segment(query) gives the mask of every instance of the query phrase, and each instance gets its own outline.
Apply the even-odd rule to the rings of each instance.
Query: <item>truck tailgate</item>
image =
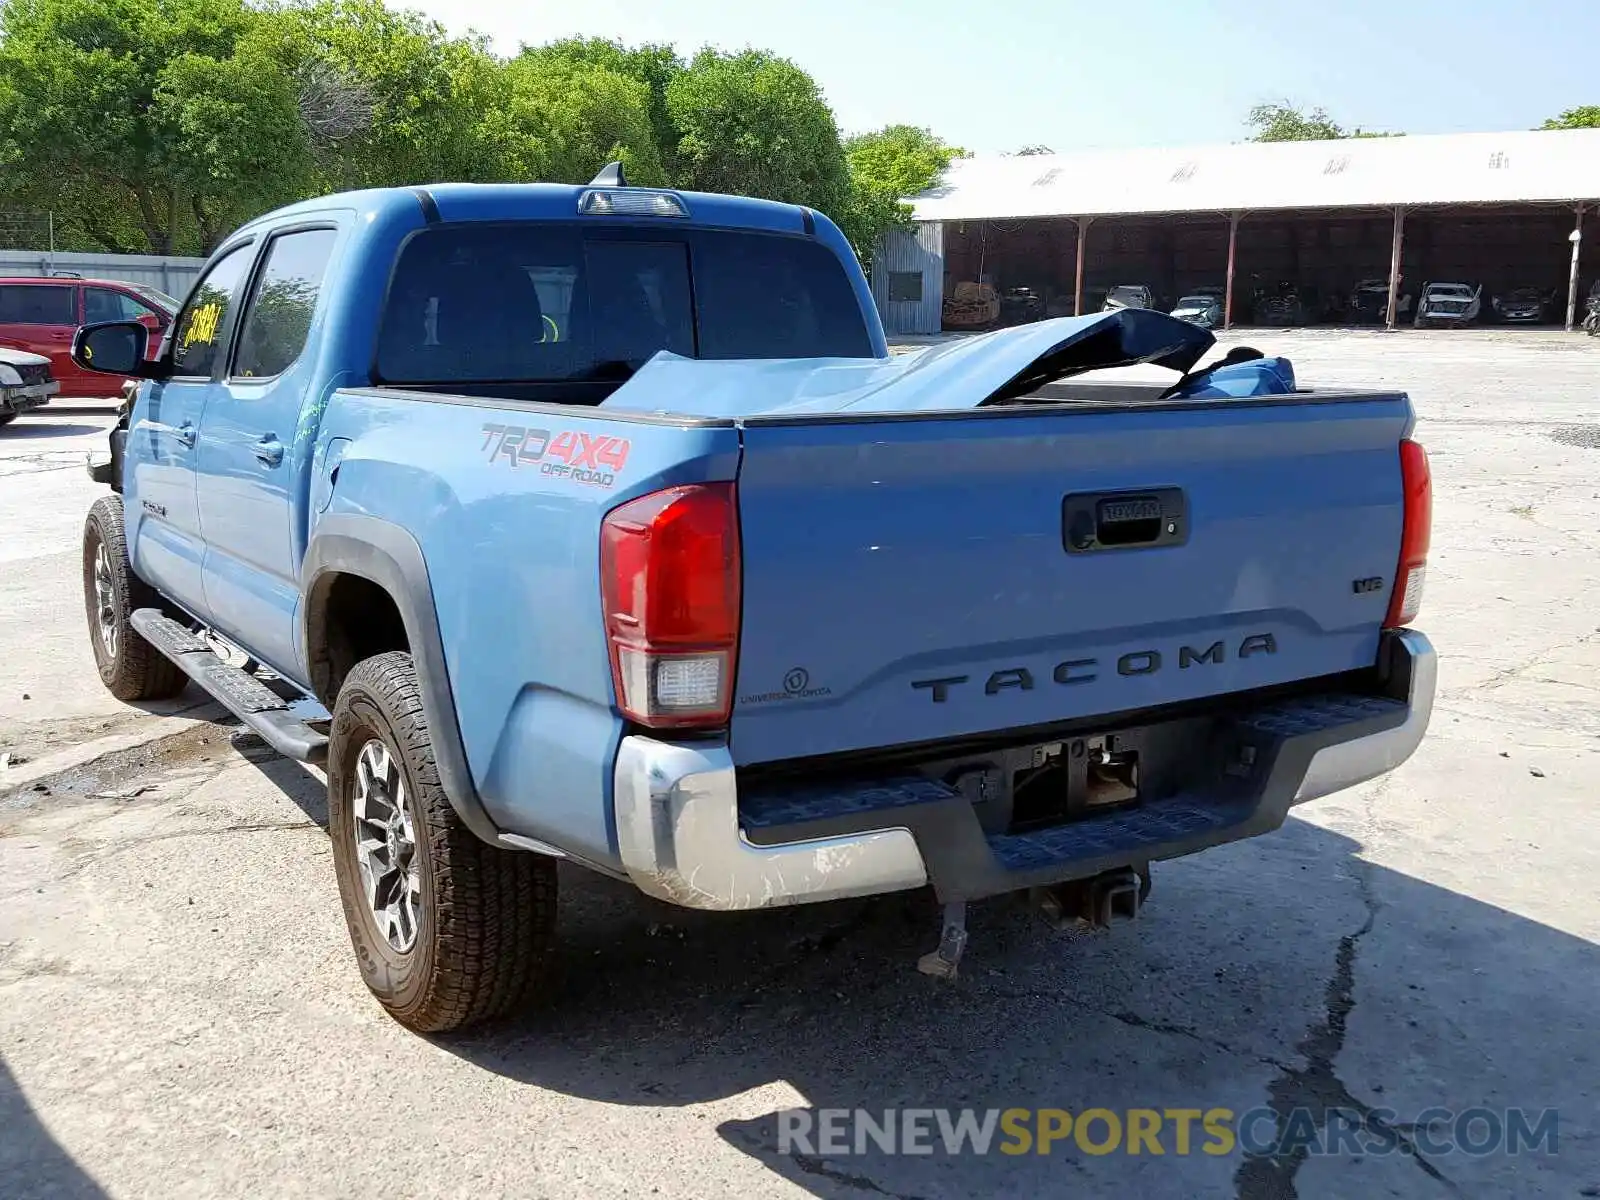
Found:
[[[1399,443],[1413,424],[1409,402],[1401,395],[1374,395],[1126,410],[1002,408],[872,419],[746,419],[738,486],[744,572],[743,616],[730,742],[740,765],[921,742],[1107,715],[1337,673],[1373,664],[1403,531]]]

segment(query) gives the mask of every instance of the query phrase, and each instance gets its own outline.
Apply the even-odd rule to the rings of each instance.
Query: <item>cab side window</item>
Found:
[[[84,293],[84,323],[89,324],[112,321],[129,321],[157,315],[154,309],[142,303],[126,293],[105,288],[87,287]]]
[[[225,331],[226,319],[235,302],[252,258],[253,245],[246,244],[231,251],[218,260],[196,285],[178,317],[172,341],[173,370],[176,376],[210,377],[217,359],[220,340]]]
[[[246,311],[232,372],[232,378],[268,378],[282,373],[297,360],[305,347],[322,282],[338,235],[335,229],[313,229],[280,234],[268,243],[264,265]]]

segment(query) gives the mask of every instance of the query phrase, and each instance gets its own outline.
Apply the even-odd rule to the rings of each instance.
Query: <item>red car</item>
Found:
[[[80,325],[113,320],[136,320],[151,330],[148,354],[152,360],[158,355],[162,338],[180,303],[156,289],[120,281],[56,277],[0,277],[0,345],[49,357],[53,375],[60,385],[59,397],[105,397],[117,393],[106,377],[79,369],[71,360],[70,349],[74,333]]]

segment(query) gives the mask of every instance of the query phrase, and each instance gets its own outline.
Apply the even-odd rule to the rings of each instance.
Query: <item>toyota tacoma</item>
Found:
[[[1097,923],[1136,912],[1153,863],[1277,829],[1292,806],[1392,771],[1419,745],[1434,699],[1435,651],[1412,625],[1421,598],[1431,521],[1429,469],[1402,392],[1299,386],[1288,363],[1242,349],[1203,365],[1214,335],[1148,307],[1052,319],[892,357],[856,256],[826,216],[790,204],[629,186],[615,164],[589,185],[446,185],[334,195],[265,215],[224,240],[151,360],[139,322],[94,323],[75,338],[81,366],[143,381],[94,477],[110,485],[84,525],[83,574],[89,632],[102,681],[126,701],[169,697],[194,680],[282,753],[326,767],[333,863],[356,960],[367,986],[397,1019],[416,1030],[452,1029],[499,1014],[547,986],[560,859],[679,906],[732,911],[930,887],[944,907],[921,970],[954,975],[970,900],[1025,891],[1059,918]],[[1078,379],[1087,372],[1144,363],[1174,376],[1154,383]]]

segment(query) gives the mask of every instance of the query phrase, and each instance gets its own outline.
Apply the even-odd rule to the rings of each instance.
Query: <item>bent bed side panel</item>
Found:
[[[311,545],[327,519],[376,514],[413,536],[425,562],[442,656],[470,779],[494,828],[536,838],[603,865],[616,864],[611,767],[623,726],[613,708],[598,581],[599,528],[605,512],[633,497],[672,484],[733,479],[739,462],[737,429],[609,420],[586,409],[556,410],[432,399],[422,395],[364,391],[336,393],[320,429],[319,442],[348,438],[326,513],[311,529]]]

